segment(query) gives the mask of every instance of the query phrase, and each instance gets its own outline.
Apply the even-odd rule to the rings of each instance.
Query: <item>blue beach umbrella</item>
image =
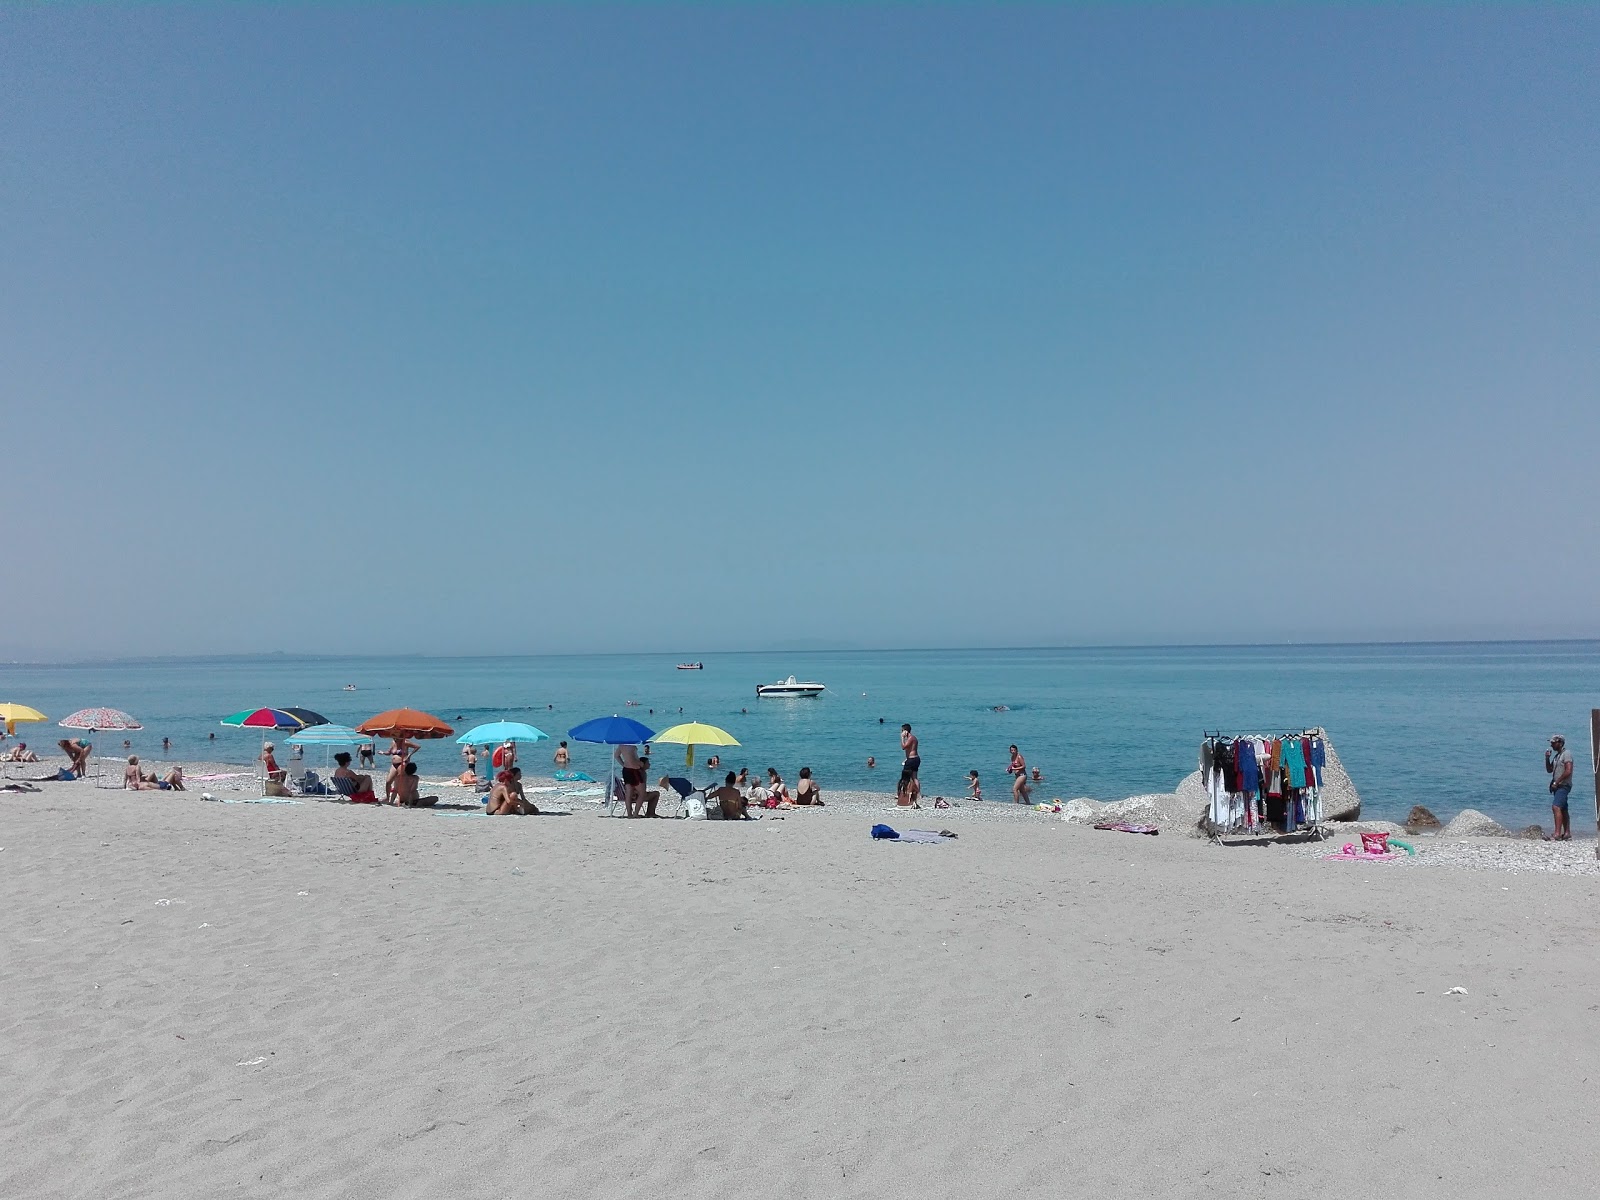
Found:
[[[650,741],[654,736],[654,732],[643,724],[629,718],[614,715],[607,717],[596,718],[569,729],[569,738],[578,741],[613,745],[636,744]],[[614,755],[608,772],[607,803],[611,803],[613,795],[615,770]]]
[[[612,715],[591,720],[569,729],[568,734],[574,740],[610,745],[638,744],[650,741],[654,736],[654,731],[633,719]]]

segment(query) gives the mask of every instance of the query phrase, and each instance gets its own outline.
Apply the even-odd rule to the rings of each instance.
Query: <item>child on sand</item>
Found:
[[[983,799],[979,774],[978,770],[971,770],[969,773],[968,786],[970,799],[981,802]]]

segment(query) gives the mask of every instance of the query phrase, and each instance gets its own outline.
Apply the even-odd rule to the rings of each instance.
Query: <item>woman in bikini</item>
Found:
[[[1024,804],[1029,802],[1029,788],[1026,763],[1017,746],[1013,743],[1010,747],[1011,759],[1006,771],[1014,776],[1012,788],[1014,802]]]

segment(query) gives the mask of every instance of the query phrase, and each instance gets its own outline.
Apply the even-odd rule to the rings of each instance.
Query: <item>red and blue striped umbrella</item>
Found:
[[[286,731],[297,731],[315,723],[307,721],[287,710],[264,707],[239,712],[224,718],[220,724],[230,727]]]

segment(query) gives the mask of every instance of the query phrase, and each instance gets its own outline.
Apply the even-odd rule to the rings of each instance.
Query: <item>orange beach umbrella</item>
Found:
[[[402,708],[381,713],[357,725],[357,731],[366,735],[394,738],[408,737],[422,739],[435,739],[453,736],[454,729],[442,720],[432,715],[415,709]]]

